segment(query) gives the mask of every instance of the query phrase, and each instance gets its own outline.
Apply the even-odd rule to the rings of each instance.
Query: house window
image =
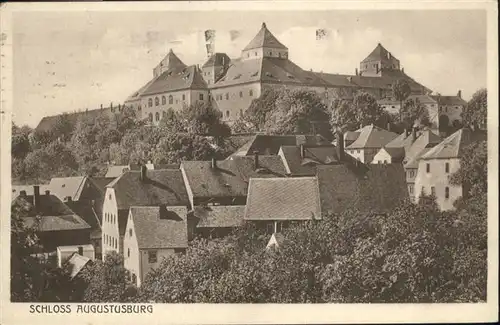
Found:
[[[129,229],[129,235],[131,238],[133,233],[132,229]]]
[[[424,195],[425,195],[425,188],[423,185],[421,189],[421,194]]]
[[[158,106],[159,104],[159,98],[157,97],[155,97],[155,106]]]
[[[130,250],[128,247],[127,252],[127,257],[130,257]]]
[[[449,173],[449,163],[445,163],[445,173]]]
[[[155,115],[155,120],[158,121],[160,120],[160,116],[159,112],[156,112]]]
[[[449,199],[449,187],[445,187],[445,199]]]
[[[108,197],[109,199],[110,201],[112,199],[112,195],[110,193]]]
[[[251,88],[249,91],[249,96],[253,97],[251,96],[253,96],[253,91]]]
[[[148,99],[148,107],[152,107],[153,105],[153,101],[150,97],[150,99]]]
[[[164,96],[162,96],[162,105],[165,105],[166,103],[166,97]]]
[[[171,95],[169,95],[169,104],[173,104],[173,96]]]
[[[227,92],[225,95],[226,100],[229,100],[229,95]]]
[[[413,186],[411,185],[409,185],[409,193],[412,194],[413,194]]]
[[[185,98],[185,94],[182,95],[182,99],[184,102]]]
[[[435,188],[433,185],[431,188],[431,195],[435,196],[436,192],[435,194]]]
[[[148,262],[151,263],[157,263],[157,251],[155,250],[150,250],[152,251],[148,251]]]
[[[272,56],[272,52],[270,50],[269,55],[270,56]]]
[[[205,99],[204,98],[203,94],[199,94],[199,99],[201,100]]]
[[[359,148],[358,150],[355,151],[359,154],[360,152]]]
[[[430,163],[427,163],[426,166],[426,172],[429,173],[430,173]]]
[[[226,112],[226,117],[229,117],[230,116],[230,112],[228,109]]]
[[[241,91],[239,93],[241,99],[243,96],[243,92]]]
[[[266,230],[268,234],[273,234],[274,232],[274,225],[270,223],[266,225]]]

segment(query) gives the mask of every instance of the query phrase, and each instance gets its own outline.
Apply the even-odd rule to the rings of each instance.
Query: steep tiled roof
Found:
[[[76,176],[74,177],[56,177],[51,179],[49,186],[50,191],[57,196],[62,200],[65,200],[66,197],[71,197],[73,201],[78,201],[83,190],[89,179],[85,176]]]
[[[355,141],[359,136],[360,132],[359,130],[357,131],[348,131],[344,133],[344,140],[347,141]]]
[[[417,168],[418,164],[418,160],[423,154],[443,140],[440,137],[429,130],[423,130],[418,136],[416,140],[408,149],[405,156],[405,160],[403,162],[406,168]]]
[[[140,178],[141,171],[128,171],[107,185],[107,187],[112,187],[115,191],[118,209],[127,209],[131,206],[158,206],[162,205],[173,206],[183,206],[188,204],[188,198],[182,175],[180,170],[147,170],[147,178],[142,182]]]
[[[114,178],[110,177],[91,177],[90,180],[95,186],[97,189],[103,193],[105,193],[106,189],[106,187],[110,182],[114,180]]]
[[[19,195],[21,191],[25,191],[27,195],[33,195],[34,191],[34,190],[33,186],[37,185],[35,184],[36,185],[12,185],[12,200],[13,200]],[[40,184],[42,185],[38,185],[40,190],[40,193],[45,193],[46,190],[50,190],[48,184]]]
[[[251,178],[250,180],[245,215],[245,220],[308,220],[321,219],[320,195],[318,189],[318,183],[316,177],[290,177],[288,178]]]
[[[105,175],[105,178],[115,178],[119,176],[125,172],[130,170],[131,169],[129,165],[110,165]]]
[[[185,68],[173,68],[165,71],[160,75],[140,93],[141,96],[173,91],[188,89],[207,89],[207,86],[197,66],[193,65]]]
[[[80,255],[77,253],[73,253],[63,266],[63,270],[64,269],[68,272],[70,279],[72,279],[80,273],[87,264],[91,261],[88,257]]]
[[[160,63],[158,66],[166,69],[181,68],[185,68],[186,66],[173,51],[171,48],[164,58]]]
[[[267,28],[266,24],[263,23],[261,28],[257,34],[244,49],[245,50],[253,49],[257,48],[266,47],[278,49],[287,49],[287,47],[277,40],[277,39]]]
[[[136,238],[138,243],[139,249],[184,248],[188,247],[187,230],[187,209],[184,207],[169,207],[165,209],[157,206],[145,206],[141,207],[131,206],[130,212],[134,225]]]
[[[53,195],[40,194],[40,205],[35,209],[33,205],[33,195],[28,195],[25,197],[18,196],[12,203],[19,206],[27,213],[27,217],[23,218],[23,219],[27,227],[32,226],[36,220],[36,215],[40,216],[40,231],[74,230],[81,229],[89,229],[90,227],[85,221],[76,214],[57,197]]]
[[[400,147],[383,147],[385,148],[380,149],[385,151],[394,159],[398,159],[402,160],[404,158],[405,152],[404,148]]]
[[[369,148],[380,148],[384,146],[391,141],[395,139],[398,135],[378,127],[372,124],[366,126],[361,129],[360,134],[356,140],[346,148],[352,149]]]
[[[454,133],[445,139],[422,156],[421,155],[421,159],[431,159],[454,158],[459,158],[462,156],[464,148],[471,144],[472,142],[486,139],[485,133],[481,132],[473,132],[469,129],[463,128]]]
[[[196,206],[192,212],[191,211],[192,215],[199,219],[199,221],[196,226],[198,228],[218,228],[237,227],[241,225],[243,221],[245,206]]]
[[[186,161],[182,162],[181,167],[184,171],[191,189],[194,197],[204,198],[221,197],[243,197],[247,195],[248,182],[251,177],[281,177],[285,175],[285,169],[281,158],[277,156],[259,156],[259,168],[255,171],[254,161],[254,157],[235,157],[230,160],[216,161],[217,168],[212,168],[211,161]]]
[[[389,51],[387,51],[379,42],[378,44],[375,48],[362,62],[376,61],[379,60],[387,60],[388,58]]]
[[[378,165],[367,165],[362,169],[356,169],[348,165],[318,166],[317,171],[321,201],[321,208],[324,213],[341,213],[349,209],[355,209],[362,213],[383,213],[392,209],[396,206],[404,199],[408,197],[405,175],[402,165],[398,164]]]
[[[246,156],[253,155],[254,151],[258,151],[260,155],[277,155],[281,146],[296,146],[302,144],[312,146],[326,145],[330,143],[326,139],[319,135],[269,135],[259,134],[254,136],[245,144],[236,151],[232,156]]]
[[[108,116],[112,116],[118,113],[118,107],[114,107],[112,108],[108,107],[106,108],[98,109],[81,111],[77,112],[69,113],[66,115],[68,119],[71,123],[75,125],[81,117],[95,118],[103,115]],[[47,116],[42,118],[35,130],[38,131],[51,131],[55,126],[59,118],[62,114],[51,116]]]
[[[316,169],[316,165],[326,165],[339,163],[335,145],[326,145],[324,146],[318,146],[312,147],[308,146],[304,146],[304,157],[301,157],[301,151],[300,146],[282,146],[281,151],[287,167],[292,175],[308,175],[312,176],[315,175]]]
[[[438,101],[440,105],[457,106],[464,106],[468,103],[460,97],[458,96],[441,96],[433,95],[429,97],[432,97],[437,103]]]
[[[204,63],[202,67],[205,68],[205,67],[220,66],[228,65],[231,60],[227,54],[223,53],[215,53]]]

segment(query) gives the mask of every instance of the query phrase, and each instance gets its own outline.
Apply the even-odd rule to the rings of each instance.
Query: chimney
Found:
[[[356,68],[355,71],[355,75],[358,76],[358,68]]]
[[[214,169],[218,168],[217,167],[217,161],[215,157],[212,157],[211,163],[211,167]]]
[[[413,127],[412,130],[412,143],[416,141],[416,127]]]
[[[50,196],[50,190],[45,190],[45,194],[46,196]]]
[[[110,108],[113,108],[113,104],[114,103],[110,102]]]
[[[461,90],[458,90],[457,96],[460,98],[462,98],[462,94]]]
[[[305,151],[304,144],[300,144],[300,155],[302,159],[303,159],[305,155]]]
[[[72,202],[72,197],[71,196],[67,196],[65,199],[65,201],[70,202]]]
[[[387,124],[387,130],[390,131],[391,131],[391,125],[389,121]]]
[[[25,198],[27,195],[25,190],[21,190],[19,196]]]
[[[254,168],[256,171],[259,167],[259,152],[257,151],[252,152],[254,153]]]
[[[36,210],[38,210],[40,206],[40,187],[38,185],[34,185],[33,187],[34,191],[33,204]]]
[[[343,134],[339,129],[336,133],[336,143],[337,157],[339,161],[343,161],[344,159],[344,139]]]
[[[147,177],[147,167],[145,165],[141,165],[140,175],[140,179],[143,183],[146,179]]]

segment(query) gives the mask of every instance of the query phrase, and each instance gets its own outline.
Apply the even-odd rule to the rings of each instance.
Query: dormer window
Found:
[[[251,75],[252,77],[257,76],[258,76],[258,72],[259,71],[255,72]]]

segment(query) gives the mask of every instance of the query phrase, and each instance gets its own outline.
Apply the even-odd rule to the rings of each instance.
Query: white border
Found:
[[[10,3],[0,6],[0,32],[7,34],[6,46],[2,47],[1,67],[0,74],[1,80],[0,109],[6,112],[0,115],[1,154],[0,167],[2,185],[0,189],[1,235],[1,309],[1,324],[37,324],[41,323],[62,324],[135,324],[139,323],[158,324],[231,324],[279,323],[283,324],[302,323],[381,323],[428,322],[441,323],[498,321],[498,138],[498,71],[498,20],[496,1],[343,1],[224,1],[220,2],[140,2],[42,3]],[[30,314],[28,304],[11,304],[9,297],[9,271],[10,237],[8,217],[10,212],[10,136],[12,92],[11,48],[12,34],[10,29],[12,13],[27,11],[59,11],[63,14],[70,11],[160,11],[164,10],[187,11],[209,11],[213,10],[234,11],[260,11],[305,10],[309,11],[342,9],[363,10],[392,10],[396,9],[419,10],[458,9],[462,10],[479,9],[487,10],[488,42],[488,104],[490,108],[488,115],[489,157],[488,168],[489,172],[488,197],[490,203],[488,226],[488,290],[487,303],[477,304],[328,304],[303,305],[263,304],[256,305],[244,304],[237,305],[223,304],[155,304],[153,314],[58,314]],[[75,311],[77,304],[72,304]]]

